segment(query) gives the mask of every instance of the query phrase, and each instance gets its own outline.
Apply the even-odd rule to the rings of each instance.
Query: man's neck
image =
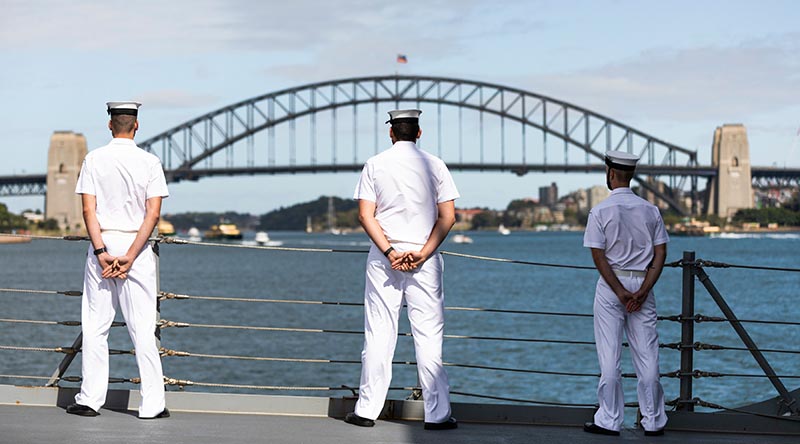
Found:
[[[112,134],[112,137],[115,138],[128,139],[133,140],[134,138],[134,133],[128,133],[124,134]]]

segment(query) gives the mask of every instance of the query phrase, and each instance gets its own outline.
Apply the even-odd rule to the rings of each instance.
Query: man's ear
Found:
[[[135,122],[134,127],[134,131],[137,131],[139,128],[138,118]]]
[[[421,127],[418,131],[416,138],[418,139],[421,138],[422,132]]]
[[[108,129],[112,131],[113,131],[112,126],[112,122],[109,118],[108,125]]]

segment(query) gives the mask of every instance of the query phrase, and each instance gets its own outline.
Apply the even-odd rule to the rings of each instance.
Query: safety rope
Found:
[[[661,374],[662,377],[677,378],[688,376],[692,377],[696,379],[705,378],[733,377],[752,378],[771,378],[800,379],[800,375],[779,375],[769,376],[765,374],[752,374],[730,373],[713,372],[700,370],[695,369],[695,370],[687,372],[682,372],[678,370]]]
[[[487,399],[507,401],[514,402],[547,405],[554,406],[577,407],[595,407],[595,404],[564,403],[556,402],[524,399],[478,394],[451,390],[449,393],[452,395],[457,395]]]
[[[0,350],[13,351],[47,352],[51,352],[69,354],[73,354],[80,353],[82,350],[71,347],[40,347],[18,346],[0,345]],[[109,354],[114,355],[129,354],[134,355],[136,351],[132,350],[109,349]]]
[[[696,342],[692,344],[687,344],[685,345],[678,342],[673,343],[659,344],[659,348],[665,348],[677,350],[687,349],[691,349],[695,351],[716,350],[752,351],[759,351],[768,353],[791,354],[800,354],[800,351],[795,350],[777,349],[754,348],[729,346]]]
[[[691,400],[686,401],[678,399],[666,403],[664,404],[677,406],[678,405],[685,405],[689,404],[713,409],[722,410],[743,414],[767,418],[794,422],[796,423],[800,422],[800,418],[793,416],[786,416],[772,415],[740,409],[728,407],[715,403],[702,400],[701,398],[696,397]]]
[[[159,243],[181,245],[193,245],[232,248],[282,251],[305,252],[352,253],[367,254],[367,250],[338,249],[324,248],[309,248],[273,246],[249,245],[207,242],[199,242],[165,236],[151,237],[150,241]],[[727,268],[734,268],[775,271],[800,272],[800,268],[775,267],[752,265],[732,264],[721,262],[699,259],[689,263],[681,260],[665,263],[665,267],[681,267],[685,265],[692,265],[700,267]],[[526,261],[475,255],[440,250],[439,254],[488,261],[537,266],[589,270],[596,270],[594,266],[584,266]],[[76,241],[89,241],[89,236],[76,236],[72,235],[60,236],[53,236],[6,233],[0,233],[0,236],[41,239]]]
[[[287,391],[353,391],[353,388],[345,386],[336,387],[322,386],[284,386],[234,384],[201,382],[184,379],[179,379],[164,377],[164,384],[168,385],[184,387],[189,386],[242,389],[266,390]],[[389,390],[414,390],[417,388],[411,387],[390,387]]]
[[[14,288],[0,288],[0,292],[11,293],[18,293],[41,294],[56,294],[68,296],[82,296],[82,291],[69,290],[65,291],[47,290],[20,289]]]
[[[681,259],[676,261],[664,264],[665,266],[672,267],[681,267],[686,266],[716,268],[733,268],[772,271],[800,272],[800,269],[796,268],[779,267],[775,267],[755,265],[732,264],[721,262],[701,259],[697,259],[693,261],[685,261]]]
[[[201,324],[178,322],[162,319],[159,323],[160,328],[185,328],[190,327],[216,329],[224,329],[285,332],[317,333],[352,334],[363,335],[364,331],[343,330],[321,329],[282,327],[249,326],[233,325],[211,324]],[[465,339],[482,340],[537,343],[548,343],[578,345],[594,345],[594,341],[581,341],[549,339],[521,338],[492,337],[486,336],[451,335],[442,335],[446,339]],[[412,333],[400,332],[397,336],[402,336],[411,337]]]
[[[657,319],[661,320],[677,322],[682,322],[685,320],[691,320],[697,323],[709,322],[752,323],[763,324],[782,325],[795,326],[800,325],[800,322],[794,321],[772,320],[738,319],[734,321],[723,317],[711,316],[700,314],[696,314],[690,317],[684,317],[680,315],[658,316]]]
[[[79,236],[71,235],[59,236],[37,235],[26,234],[6,233],[0,233],[0,236],[9,237],[26,238],[30,239],[49,240],[55,240],[78,241],[84,241],[89,240],[89,236]]]
[[[338,249],[324,248],[312,248],[294,247],[272,246],[250,245],[223,243],[207,242],[199,242],[163,236],[152,240],[162,243],[182,245],[193,245],[230,248],[262,250],[298,252],[349,253],[356,253],[367,254],[367,250]]]
[[[159,300],[203,300],[258,303],[274,303],[345,306],[363,306],[363,303],[335,301],[325,301],[281,299],[246,298],[215,296],[187,295],[161,291],[159,295]],[[658,320],[681,322],[685,319],[691,319],[698,323],[707,322],[732,322],[796,326],[800,326],[800,321],[741,319],[730,321],[723,317],[708,316],[701,314],[697,314],[692,317],[685,318],[680,315],[667,315],[657,316]],[[473,307],[445,307],[445,310],[501,313],[574,317],[593,317],[593,314],[583,313],[556,312]],[[82,291],[72,290],[37,290],[13,288],[0,288],[0,293],[56,294],[70,296],[82,296]]]
[[[0,322],[5,323],[15,323],[34,324],[51,325],[74,326],[81,326],[81,321],[59,321],[37,320],[10,319],[0,319]],[[125,322],[115,321],[111,323],[111,327],[121,327],[126,325]]]
[[[73,321],[69,320],[65,321],[34,320],[12,319],[0,319],[0,322],[5,323],[15,323],[36,324],[51,325],[74,326],[81,326],[81,321]],[[113,321],[110,327],[121,327],[126,325],[125,322],[117,321]]]
[[[0,319],[0,322],[7,323],[23,323],[32,324],[53,325],[59,325],[59,322],[53,321],[30,320],[10,319]]]
[[[36,347],[18,346],[14,346],[0,345],[0,350],[19,351],[46,352],[56,352],[68,354],[72,354],[76,353],[76,350],[70,347]]]
[[[42,376],[20,375],[0,374],[0,378],[11,379],[28,379],[45,380],[49,380],[52,378],[50,377]]]
[[[204,296],[180,294],[162,291],[161,290],[159,300],[204,300],[238,302],[266,303],[300,304],[313,305],[355,306],[360,307],[364,306],[364,303],[350,302],[280,299],[245,298],[214,296]],[[514,314],[541,315],[572,317],[592,317],[592,314],[588,314],[561,312],[533,311],[527,310],[516,310],[492,308],[470,307],[445,307],[445,310],[458,311],[484,312]]]
[[[262,357],[231,355],[206,354],[165,349],[161,349],[161,356],[209,358],[210,359],[225,359],[259,361],[312,363],[353,364],[362,364],[361,360],[345,360],[323,359],[295,358]],[[500,371],[522,373],[585,377],[598,377],[600,374],[537,370],[503,367],[443,362],[444,366],[452,367]],[[392,365],[416,365],[415,361],[393,361]]]
[[[273,303],[344,306],[363,306],[363,303],[335,301],[327,301],[284,299],[247,298],[215,296],[187,295],[161,291],[159,295],[159,300],[202,300],[257,303]],[[473,307],[445,307],[445,310],[500,313],[573,317],[593,317],[593,314],[583,313],[556,312]],[[38,290],[11,288],[0,288],[0,293],[59,294],[69,296],[81,296],[83,292],[75,290]],[[750,323],[778,325],[800,325],[799,321],[739,319],[731,322]],[[692,317],[684,318],[693,320],[698,323],[707,322],[730,322],[725,318],[697,314]],[[680,315],[663,315],[656,318],[660,320],[681,322],[685,319]]]
[[[596,270],[596,267],[561,264],[557,264],[537,262],[516,260],[475,255],[445,251],[439,252],[443,255],[488,261],[537,266],[564,268],[590,270]]]

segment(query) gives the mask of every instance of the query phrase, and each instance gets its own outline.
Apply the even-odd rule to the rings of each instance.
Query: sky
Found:
[[[2,1],[0,25],[0,175],[45,173],[49,138],[54,130],[72,130],[86,135],[90,150],[109,142],[105,101],[131,98],[143,101],[139,141],[225,105],[284,88],[345,77],[402,73],[460,78],[501,84],[553,97],[595,111],[674,144],[698,151],[700,163],[709,165],[713,130],[724,123],[742,123],[747,127],[753,166],[800,166],[800,2],[792,1],[495,1],[443,0],[384,2],[365,0],[262,2],[240,0],[106,1]],[[172,184],[163,212],[230,211],[260,213],[327,195],[351,198],[358,173],[210,178],[191,183]],[[604,183],[598,174],[556,174],[452,173],[462,195],[456,206],[503,208],[514,198],[538,197],[538,187],[558,182],[560,193]],[[44,207],[43,196],[0,198],[13,211]],[[396,65],[396,54],[407,54],[408,65]]]

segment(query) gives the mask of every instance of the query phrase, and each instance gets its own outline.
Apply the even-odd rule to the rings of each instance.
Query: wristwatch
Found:
[[[387,257],[394,249],[391,245],[388,249],[383,252],[383,255]]]
[[[93,251],[93,254],[96,256],[105,252],[107,252],[107,248],[104,246],[100,248]]]

